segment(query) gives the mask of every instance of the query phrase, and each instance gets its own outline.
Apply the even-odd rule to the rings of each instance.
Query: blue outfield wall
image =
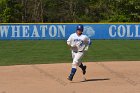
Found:
[[[0,24],[0,40],[32,40],[49,39],[47,40],[54,39],[67,39],[70,35],[76,31],[76,26],[79,24],[63,23],[59,24],[59,23],[54,24],[48,23],[50,24],[45,23],[41,24],[37,23],[23,24],[17,24],[11,23],[13,24]],[[89,23],[90,24],[86,23],[84,24],[84,30],[83,34],[89,35],[88,36],[92,39],[140,39],[140,23],[126,24],[122,23],[118,24],[104,23],[99,24],[93,23],[95,24]]]

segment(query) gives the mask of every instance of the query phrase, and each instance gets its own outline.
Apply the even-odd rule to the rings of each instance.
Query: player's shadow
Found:
[[[98,81],[103,81],[110,80],[110,78],[102,78],[98,79],[87,79],[84,81],[79,81],[81,82],[85,82]]]
[[[73,82],[70,83],[77,83],[86,82],[99,81],[103,81],[110,80],[110,78],[99,78],[95,79],[86,79],[85,81]]]

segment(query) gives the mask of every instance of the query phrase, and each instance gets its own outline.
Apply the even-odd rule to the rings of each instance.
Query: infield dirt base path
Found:
[[[119,62],[115,61],[116,62],[85,62],[88,68],[87,69],[87,73],[86,75],[87,81],[81,83],[82,77],[81,69],[79,67],[78,69],[75,76],[73,81],[71,82],[67,80],[67,76],[69,75],[71,69],[71,65],[70,63],[56,64],[49,64],[31,65],[27,65],[7,66],[0,66],[0,93],[140,93],[140,61]]]

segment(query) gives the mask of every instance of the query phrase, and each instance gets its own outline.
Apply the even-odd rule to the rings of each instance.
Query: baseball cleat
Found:
[[[86,74],[86,70],[87,66],[83,66],[83,70],[82,68],[83,72],[83,76],[84,75]]]
[[[73,77],[71,76],[70,75],[67,79],[70,81],[72,81]]]
[[[81,82],[85,82],[86,80],[85,76],[84,76],[81,81]]]

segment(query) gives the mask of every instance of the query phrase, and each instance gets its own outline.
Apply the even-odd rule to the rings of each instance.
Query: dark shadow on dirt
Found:
[[[86,79],[85,81],[81,81],[81,82],[85,82],[96,81],[100,81],[111,80],[108,78],[102,78],[98,79]]]
[[[79,83],[86,82],[90,82],[95,81],[93,82],[98,81],[103,81],[110,80],[110,78],[97,78],[93,79],[87,79],[84,81],[76,81],[78,82],[73,81],[70,83]]]

